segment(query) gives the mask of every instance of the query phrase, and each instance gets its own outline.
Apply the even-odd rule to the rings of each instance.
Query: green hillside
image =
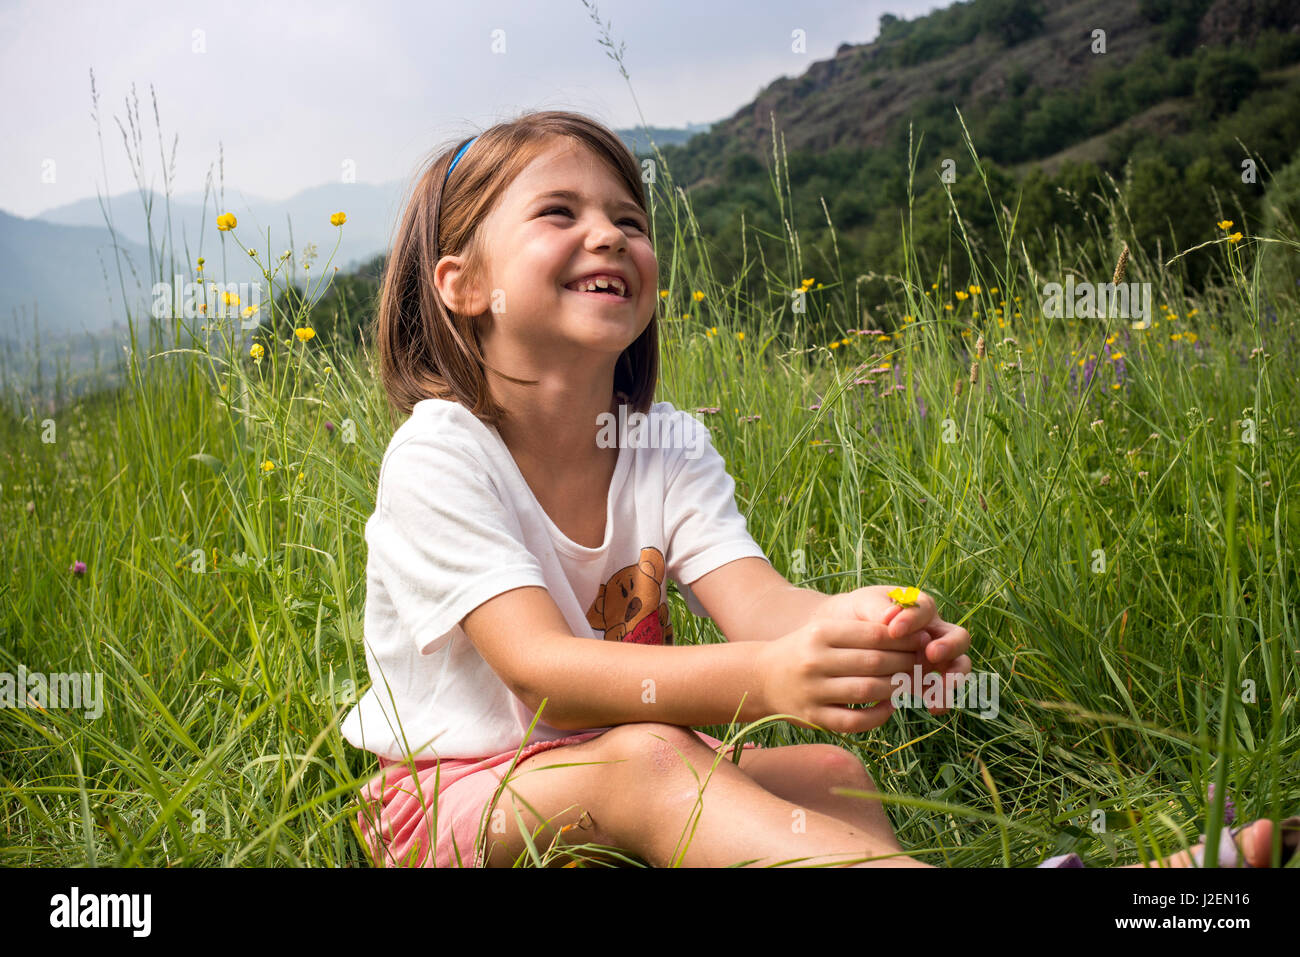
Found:
[[[1251,230],[1262,224],[1266,189],[1300,146],[1300,6],[1279,2],[1210,3],[1205,0],[1094,0],[975,0],[908,22],[885,16],[877,43],[841,47],[834,59],[812,64],[802,77],[777,80],[747,106],[682,147],[665,147],[662,154],[693,201],[705,239],[735,235],[742,219],[757,232],[785,232],[770,199],[774,128],[787,153],[793,205],[809,263],[835,261],[821,199],[834,223],[846,274],[897,270],[899,210],[908,207],[909,135],[914,139],[917,247],[924,268],[950,245],[949,203],[939,175],[951,159],[953,198],[964,213],[988,208],[984,185],[962,140],[963,119],[985,168],[995,197],[1011,206],[1022,192],[1016,227],[1033,255],[1053,246],[1053,228],[1103,218],[1106,206],[1093,194],[1107,175],[1117,180],[1132,221],[1132,239],[1145,248],[1175,251],[1212,238],[1214,218],[1231,218]],[[966,224],[977,244],[1001,245],[992,215]],[[1193,256],[1183,261],[1191,285],[1200,286],[1211,259]],[[1255,161],[1254,182],[1243,182],[1242,161]],[[1105,52],[1094,52],[1094,30],[1105,30]],[[717,255],[730,266],[729,249],[719,242]]]

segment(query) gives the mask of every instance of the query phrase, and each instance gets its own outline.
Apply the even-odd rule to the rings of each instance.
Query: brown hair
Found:
[[[623,182],[650,222],[638,162],[616,133],[589,117],[566,111],[530,111],[512,121],[496,124],[476,137],[448,180],[447,171],[456,152],[467,140],[439,152],[416,178],[387,260],[373,330],[379,353],[381,379],[392,409],[406,416],[422,398],[443,398],[460,402],[482,421],[496,426],[507,413],[490,395],[476,318],[453,313],[440,297],[434,282],[434,269],[442,255],[465,255],[465,278],[470,284],[483,278],[486,264],[478,227],[516,176],[559,136],[585,146]],[[653,317],[641,335],[622,352],[615,366],[614,388],[633,409],[648,414],[659,375],[658,296]],[[529,384],[522,380],[491,369],[514,383]]]

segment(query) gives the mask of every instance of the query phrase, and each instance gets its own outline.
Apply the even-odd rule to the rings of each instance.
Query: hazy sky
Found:
[[[277,200],[322,182],[340,182],[345,162],[352,161],[356,182],[380,183],[409,177],[430,149],[526,108],[573,108],[619,128],[644,122],[661,127],[710,122],[730,116],[776,77],[801,75],[812,61],[830,58],[839,44],[871,41],[884,11],[909,19],[946,4],[946,0],[662,0],[599,0],[594,9],[624,49],[631,89],[599,41],[600,31],[582,0],[465,0],[461,2],[193,2],[189,0],[60,3],[49,0],[0,0],[0,76],[3,80],[6,146],[0,153],[0,209],[23,217],[103,191],[115,194],[137,188],[116,118],[127,127],[125,103],[134,82],[139,100],[146,176],[161,191],[163,162],[178,134],[173,193],[200,191],[223,143],[225,187]],[[89,70],[94,69],[104,153],[93,120]],[[792,53],[792,30],[805,31],[807,53]],[[164,146],[161,151],[149,84],[156,92]]]

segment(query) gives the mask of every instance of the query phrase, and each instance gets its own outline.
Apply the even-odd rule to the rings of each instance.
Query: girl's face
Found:
[[[535,373],[546,367],[609,373],[621,352],[642,333],[652,319],[657,299],[657,261],[649,238],[647,218],[615,175],[585,148],[568,140],[559,140],[524,169],[508,187],[484,223],[489,277],[487,290],[480,290],[473,303],[488,311],[483,338],[485,350],[507,360],[512,369]],[[621,299],[565,289],[567,283],[597,273],[616,274],[625,280],[626,297]],[[593,353],[599,353],[602,361],[592,364]]]

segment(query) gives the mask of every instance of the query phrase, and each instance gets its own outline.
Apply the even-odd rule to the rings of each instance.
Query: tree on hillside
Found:
[[[1043,28],[1042,10],[1036,0],[984,0],[979,9],[981,31],[998,38],[1007,46],[1018,44],[1039,32]]]
[[[1248,56],[1233,51],[1217,51],[1207,55],[1202,59],[1197,72],[1195,84],[1195,97],[1211,117],[1233,112],[1256,87],[1259,79],[1259,70]]]

